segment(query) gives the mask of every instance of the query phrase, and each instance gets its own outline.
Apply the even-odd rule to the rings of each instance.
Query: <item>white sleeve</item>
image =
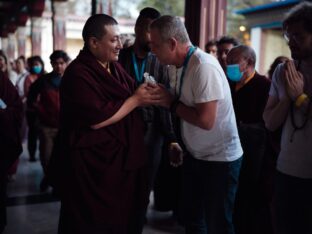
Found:
[[[205,63],[207,64],[200,64],[194,75],[194,78],[192,84],[192,90],[194,98],[194,102],[197,103],[203,103],[212,101],[217,100],[224,99],[223,81],[224,79],[221,72],[213,65],[209,64]]]

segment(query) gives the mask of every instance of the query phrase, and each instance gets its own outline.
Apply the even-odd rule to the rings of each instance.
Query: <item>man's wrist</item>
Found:
[[[304,102],[308,97],[305,93],[303,93],[297,97],[295,101],[295,106],[299,108]]]
[[[132,102],[132,104],[134,107],[135,108],[139,107],[140,106],[140,102],[139,99],[136,94],[134,94],[130,97],[129,97],[128,101]]]

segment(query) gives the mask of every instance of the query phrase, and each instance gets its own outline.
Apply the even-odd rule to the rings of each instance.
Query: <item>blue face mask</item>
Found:
[[[42,67],[37,65],[32,67],[32,71],[36,74],[40,74],[42,70]]]
[[[235,82],[239,82],[241,79],[243,75],[243,71],[242,73],[240,70],[239,64],[233,64],[231,65],[227,65],[226,70],[227,75],[228,79]]]

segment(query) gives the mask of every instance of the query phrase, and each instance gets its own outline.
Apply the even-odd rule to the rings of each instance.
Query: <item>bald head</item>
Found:
[[[226,60],[228,65],[233,64],[239,64],[243,61],[246,61],[248,66],[255,68],[256,60],[256,56],[255,52],[251,47],[244,45],[238,45],[240,46],[233,47],[229,52],[227,56],[227,60]]]

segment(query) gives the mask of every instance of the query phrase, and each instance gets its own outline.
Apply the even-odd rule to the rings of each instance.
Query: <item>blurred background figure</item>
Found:
[[[22,101],[23,105],[23,113],[22,124],[20,130],[20,135],[22,142],[26,140],[27,130],[27,124],[25,115],[26,107],[26,98],[24,92],[24,86],[25,80],[29,73],[26,69],[25,66],[26,61],[24,56],[21,56],[15,61],[16,65],[15,65],[17,76],[15,86]],[[8,172],[8,181],[15,181],[19,161],[18,158],[9,169]]]
[[[26,109],[26,98],[24,89],[25,85],[25,81],[27,77],[29,74],[28,70],[26,68],[26,60],[24,56],[21,56],[17,58],[15,63],[16,63],[17,80],[15,86],[21,99],[23,103],[23,121],[21,131],[21,136],[22,140],[26,140],[27,130],[28,129],[25,115]]]
[[[5,72],[5,76],[11,81],[13,85],[15,85],[17,80],[17,75],[15,71],[11,69],[10,68],[8,64],[7,56],[5,54],[1,49],[0,52],[0,69],[4,74]]]
[[[205,46],[205,51],[210,54],[216,57],[217,59],[217,41],[215,40],[211,40],[207,42]]]
[[[222,36],[217,42],[217,57],[222,68],[223,68],[224,72],[226,72],[226,60],[228,52],[235,46],[239,45],[239,44],[238,40],[233,37],[227,36]]]
[[[29,74],[28,70],[26,68],[26,60],[24,56],[21,56],[16,59],[16,66],[17,80],[15,85],[20,96],[23,102],[26,102],[26,98],[24,89],[25,85],[25,81],[27,77]]]
[[[29,157],[29,161],[32,162],[36,161],[35,155],[37,147],[38,133],[38,120],[36,112],[33,108],[27,105],[26,113],[26,117],[28,126],[28,145]],[[44,63],[41,57],[39,56],[32,56],[34,57],[30,57],[27,61],[29,69],[30,74],[26,77],[24,85],[24,94],[28,99],[28,96],[29,90],[32,84],[41,76],[45,73],[44,67]]]
[[[273,74],[276,68],[279,64],[283,63],[288,60],[289,60],[289,58],[285,56],[278,56],[273,62],[270,67],[269,71],[268,72],[268,77],[271,81],[272,80]]]
[[[39,146],[40,160],[44,174],[40,187],[42,192],[48,189],[49,184],[46,177],[48,165],[56,137],[58,132],[59,124],[60,99],[59,90],[62,77],[70,59],[66,52],[59,50],[55,50],[50,56],[50,60],[53,70],[52,72],[43,75],[32,84],[29,91],[27,101],[27,105],[29,109],[35,110],[39,120],[39,138],[40,148]]]

